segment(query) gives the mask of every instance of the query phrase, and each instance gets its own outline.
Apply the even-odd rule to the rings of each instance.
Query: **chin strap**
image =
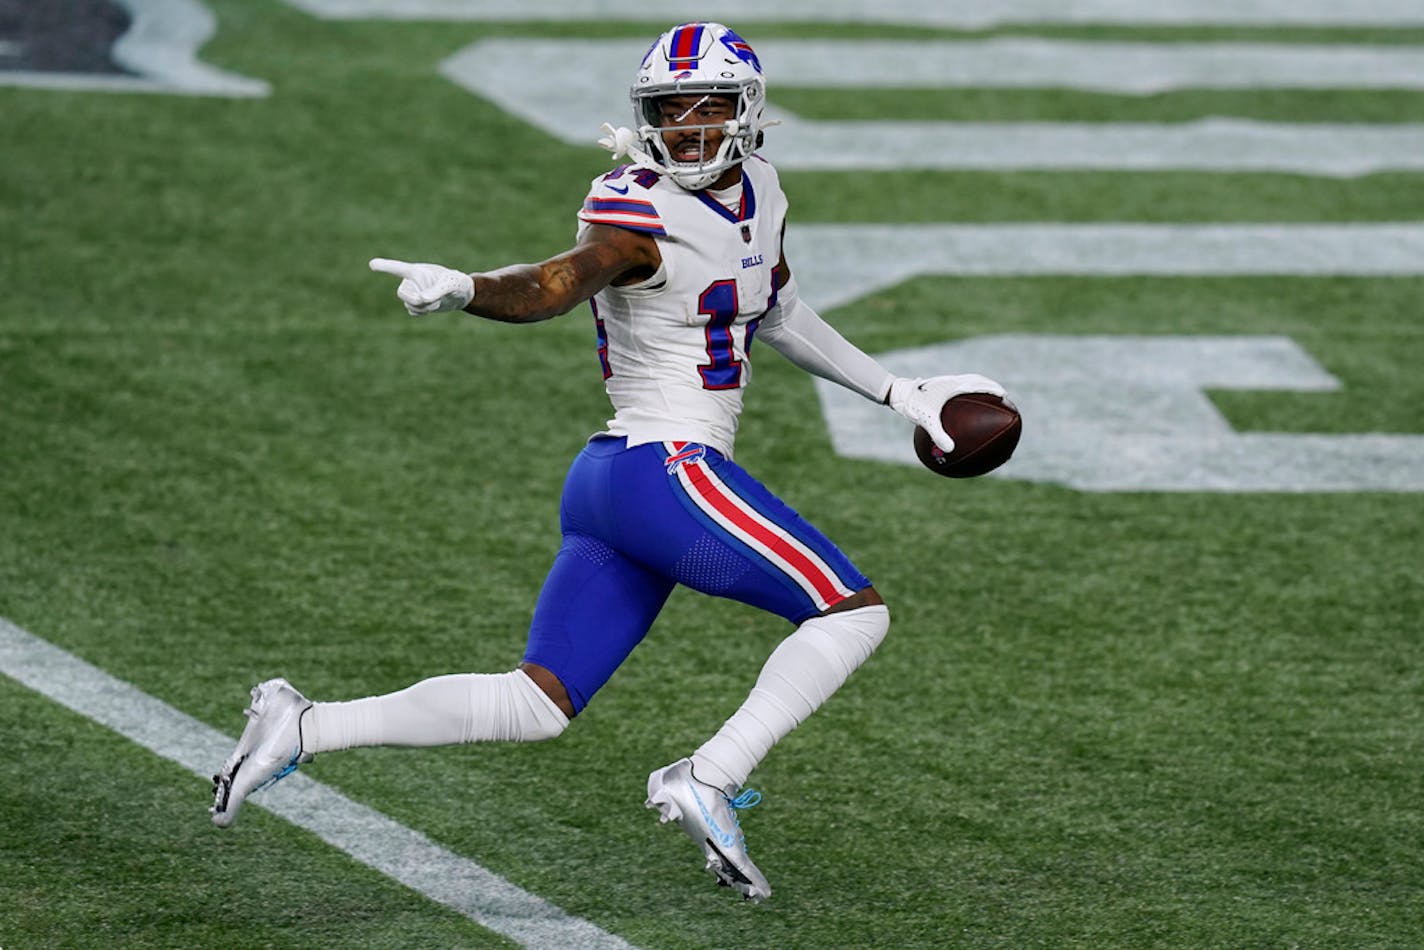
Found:
[[[638,147],[638,136],[635,131],[626,127],[615,127],[605,121],[600,129],[607,134],[598,140],[598,144],[611,152],[613,158],[617,159],[625,155],[631,158],[634,166],[660,170],[660,166],[651,155]]]

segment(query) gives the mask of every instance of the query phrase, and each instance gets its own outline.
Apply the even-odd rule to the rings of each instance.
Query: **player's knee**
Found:
[[[820,616],[844,618],[847,629],[853,630],[858,638],[866,642],[872,650],[882,641],[888,631],[890,618],[888,608],[882,598],[873,587],[868,586],[836,604]]]
[[[526,725],[522,738],[524,742],[536,742],[545,741],[556,738],[566,730],[571,720],[565,717],[556,720],[551,717]]]
[[[857,664],[877,648],[888,632],[890,621],[889,610],[872,588],[867,588],[818,617],[815,623],[833,637],[855,644],[854,650],[858,656]]]
[[[555,691],[568,703],[567,693],[560,682],[545,670],[526,664],[510,676],[520,689],[520,708],[518,716],[518,741],[529,742],[544,741],[558,737],[566,730],[572,718],[555,696]],[[540,680],[550,679],[558,690],[552,690]]]
[[[863,628],[865,637],[871,641],[871,649],[874,650],[884,639],[888,632],[890,624],[890,613],[888,607],[882,602],[861,608],[864,618]]]

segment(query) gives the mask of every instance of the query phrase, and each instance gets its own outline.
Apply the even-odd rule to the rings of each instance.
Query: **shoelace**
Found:
[[[734,798],[728,798],[728,804],[734,811],[754,807],[760,803],[762,799],[762,795],[759,791],[752,789],[745,789]]]
[[[745,847],[740,826],[738,811],[754,807],[761,802],[762,796],[759,791],[752,789],[745,789],[734,798],[724,796],[730,809],[731,817],[736,830],[736,841],[739,846]]]

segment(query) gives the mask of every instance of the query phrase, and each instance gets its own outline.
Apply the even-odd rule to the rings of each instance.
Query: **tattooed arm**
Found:
[[[587,228],[580,242],[573,248],[541,263],[514,265],[490,272],[472,274],[474,297],[464,308],[469,313],[504,322],[523,323],[542,321],[567,312],[608,285],[630,283],[652,275],[662,261],[656,243],[649,235],[604,225],[595,225]]]

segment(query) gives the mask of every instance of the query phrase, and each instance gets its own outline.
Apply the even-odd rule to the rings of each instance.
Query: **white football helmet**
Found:
[[[645,55],[631,90],[638,150],[652,160],[647,163],[691,191],[709,187],[725,170],[745,160],[761,145],[766,85],[757,56],[750,45],[728,27],[713,22],[694,22],[677,25],[660,36]],[[735,99],[734,118],[713,126],[679,126],[689,130],[719,129],[725,135],[714,156],[708,157],[704,151],[700,162],[676,162],[664,141],[659,127],[663,120],[658,100],[666,96],[691,94],[727,96]]]

